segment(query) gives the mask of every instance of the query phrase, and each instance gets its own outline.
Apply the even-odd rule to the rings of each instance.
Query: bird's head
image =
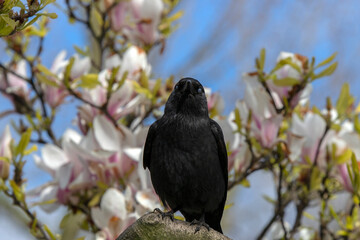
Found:
[[[185,115],[204,116],[208,116],[207,102],[204,89],[200,82],[198,80],[191,78],[183,78],[176,84],[165,106],[165,114],[178,114],[180,113]]]

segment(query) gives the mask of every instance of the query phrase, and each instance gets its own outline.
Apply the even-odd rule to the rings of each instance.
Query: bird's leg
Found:
[[[174,213],[177,212],[171,209],[170,211],[166,212],[161,211],[159,208],[155,208],[153,212],[158,212],[162,217],[163,220],[166,217],[168,217],[172,220],[170,221],[174,221]]]
[[[189,224],[192,225],[196,225],[195,233],[199,231],[202,225],[204,227],[209,231],[210,230],[210,226],[205,222],[205,214],[202,214],[199,220],[195,219]]]

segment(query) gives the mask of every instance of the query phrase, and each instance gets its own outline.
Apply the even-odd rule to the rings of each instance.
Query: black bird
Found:
[[[153,185],[163,204],[171,209],[168,213],[162,213],[173,218],[173,214],[179,210],[188,222],[198,225],[195,231],[199,230],[200,226],[211,227],[222,234],[222,230],[220,224],[227,195],[228,177],[228,163],[226,147],[222,131],[219,125],[213,120],[209,118],[206,98],[203,86],[196,80],[192,78],[182,78],[175,86],[165,106],[165,111],[162,117],[151,125],[147,137],[144,149],[143,163],[144,169],[149,168]]]

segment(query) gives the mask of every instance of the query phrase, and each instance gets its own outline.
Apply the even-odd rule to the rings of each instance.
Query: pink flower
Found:
[[[125,80],[124,84],[119,88],[112,93],[107,106],[108,113],[116,120],[131,113],[135,111],[138,106],[146,100],[142,95],[138,95],[134,90],[132,82],[128,80]],[[99,74],[99,79],[100,85],[93,89],[84,89],[84,98],[89,101],[98,106],[102,106],[106,102],[107,90],[107,83],[106,78],[103,73],[108,73],[104,71]],[[100,110],[91,106],[86,103],[78,108],[79,112],[78,111],[77,122],[82,132],[85,134],[87,133],[89,126],[93,121],[96,116],[100,114]]]
[[[256,76],[244,75],[243,78],[245,82],[246,86],[244,101],[241,106],[239,110],[241,116],[243,120],[246,120],[249,114],[250,109],[251,110],[252,122],[251,128],[255,138],[256,138],[263,147],[270,148],[276,143],[279,129],[283,119],[282,115],[277,114],[274,107],[271,103],[271,99],[262,85],[258,81]]]
[[[340,174],[340,179],[339,179],[343,186],[344,186],[345,190],[350,191],[348,192],[353,192],[353,187],[350,179],[349,174],[347,167],[347,164],[342,164],[338,166],[339,176]],[[360,165],[359,166],[360,168]]]
[[[279,62],[285,59],[290,59],[291,62],[300,69],[300,71],[288,64],[286,64],[282,67],[276,71],[274,73],[271,78],[267,82],[268,86],[275,101],[277,107],[279,108],[283,107],[283,99],[285,98],[289,100],[290,94],[292,94],[293,86],[280,86],[274,83],[274,78],[276,78],[280,83],[282,79],[291,78],[298,80],[299,84],[302,80],[303,82],[302,75],[305,71],[304,66],[304,61],[306,61],[306,58],[300,55],[286,52],[281,52],[278,57],[277,62]],[[291,99],[289,103],[291,107],[295,107],[299,102],[303,103],[307,101],[312,90],[311,84],[307,84],[304,89],[296,93],[295,95],[291,96]]]
[[[60,105],[68,94],[67,90],[63,83],[64,71],[69,62],[68,60],[65,60],[66,55],[66,51],[61,51],[57,56],[54,61],[50,69],[50,71],[56,76],[48,76],[49,81],[53,82],[53,84],[42,84],[43,91],[45,96],[45,101],[51,106],[49,107],[55,108]],[[85,74],[86,74],[90,71],[91,63],[89,57],[85,57],[81,59],[76,53],[74,56],[74,63],[71,70],[70,75],[71,79],[75,79],[80,77]]]
[[[0,139],[0,155],[1,157],[5,157],[9,159],[9,160],[12,158],[11,145],[12,138],[10,130],[10,127],[7,125],[6,125],[4,130]]]
[[[0,157],[6,158],[0,160],[0,178],[3,179],[7,179],[9,175],[10,167],[10,162],[12,157],[11,148],[11,143],[12,139],[9,126],[7,125],[0,139]]]
[[[114,31],[121,31],[127,37],[134,42],[140,41],[146,44],[152,44],[159,39],[158,25],[159,25],[161,18],[161,14],[164,8],[164,3],[160,0],[130,0],[132,1],[120,2],[111,12],[111,26]]]
[[[25,80],[19,77],[14,75],[15,74],[8,73],[6,76],[0,75],[0,89],[4,90],[6,94],[15,94],[25,99],[28,99],[29,95],[29,91],[28,86]],[[27,77],[27,71],[26,64],[25,60],[20,60],[20,61],[10,66],[10,69],[19,75],[25,78]]]
[[[48,81],[49,80],[55,83],[53,84],[58,86],[52,86],[47,84],[43,84],[42,86],[45,98],[45,101],[51,106],[49,107],[55,108],[62,103],[67,94],[66,88],[58,78],[53,77],[49,77]],[[65,60],[66,53],[65,51],[61,51],[57,56],[54,61],[51,68],[50,69],[51,72],[55,74],[60,78],[62,77],[64,69],[68,63],[68,62],[69,61]]]
[[[205,91],[207,99],[208,108],[211,116],[214,116],[219,115],[223,112],[225,105],[223,98],[221,97],[219,93],[212,93],[210,88],[205,88]]]

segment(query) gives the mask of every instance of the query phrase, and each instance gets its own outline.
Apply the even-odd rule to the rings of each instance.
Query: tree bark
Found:
[[[196,225],[192,225],[188,222],[183,221],[175,219],[173,221],[168,217],[162,218],[161,214],[155,212],[151,212],[146,214],[139,219],[125,230],[116,240],[145,240],[170,239],[174,240],[178,239],[197,240],[229,240],[231,239],[218,232],[212,229],[208,230],[202,226],[199,231],[195,233]]]

